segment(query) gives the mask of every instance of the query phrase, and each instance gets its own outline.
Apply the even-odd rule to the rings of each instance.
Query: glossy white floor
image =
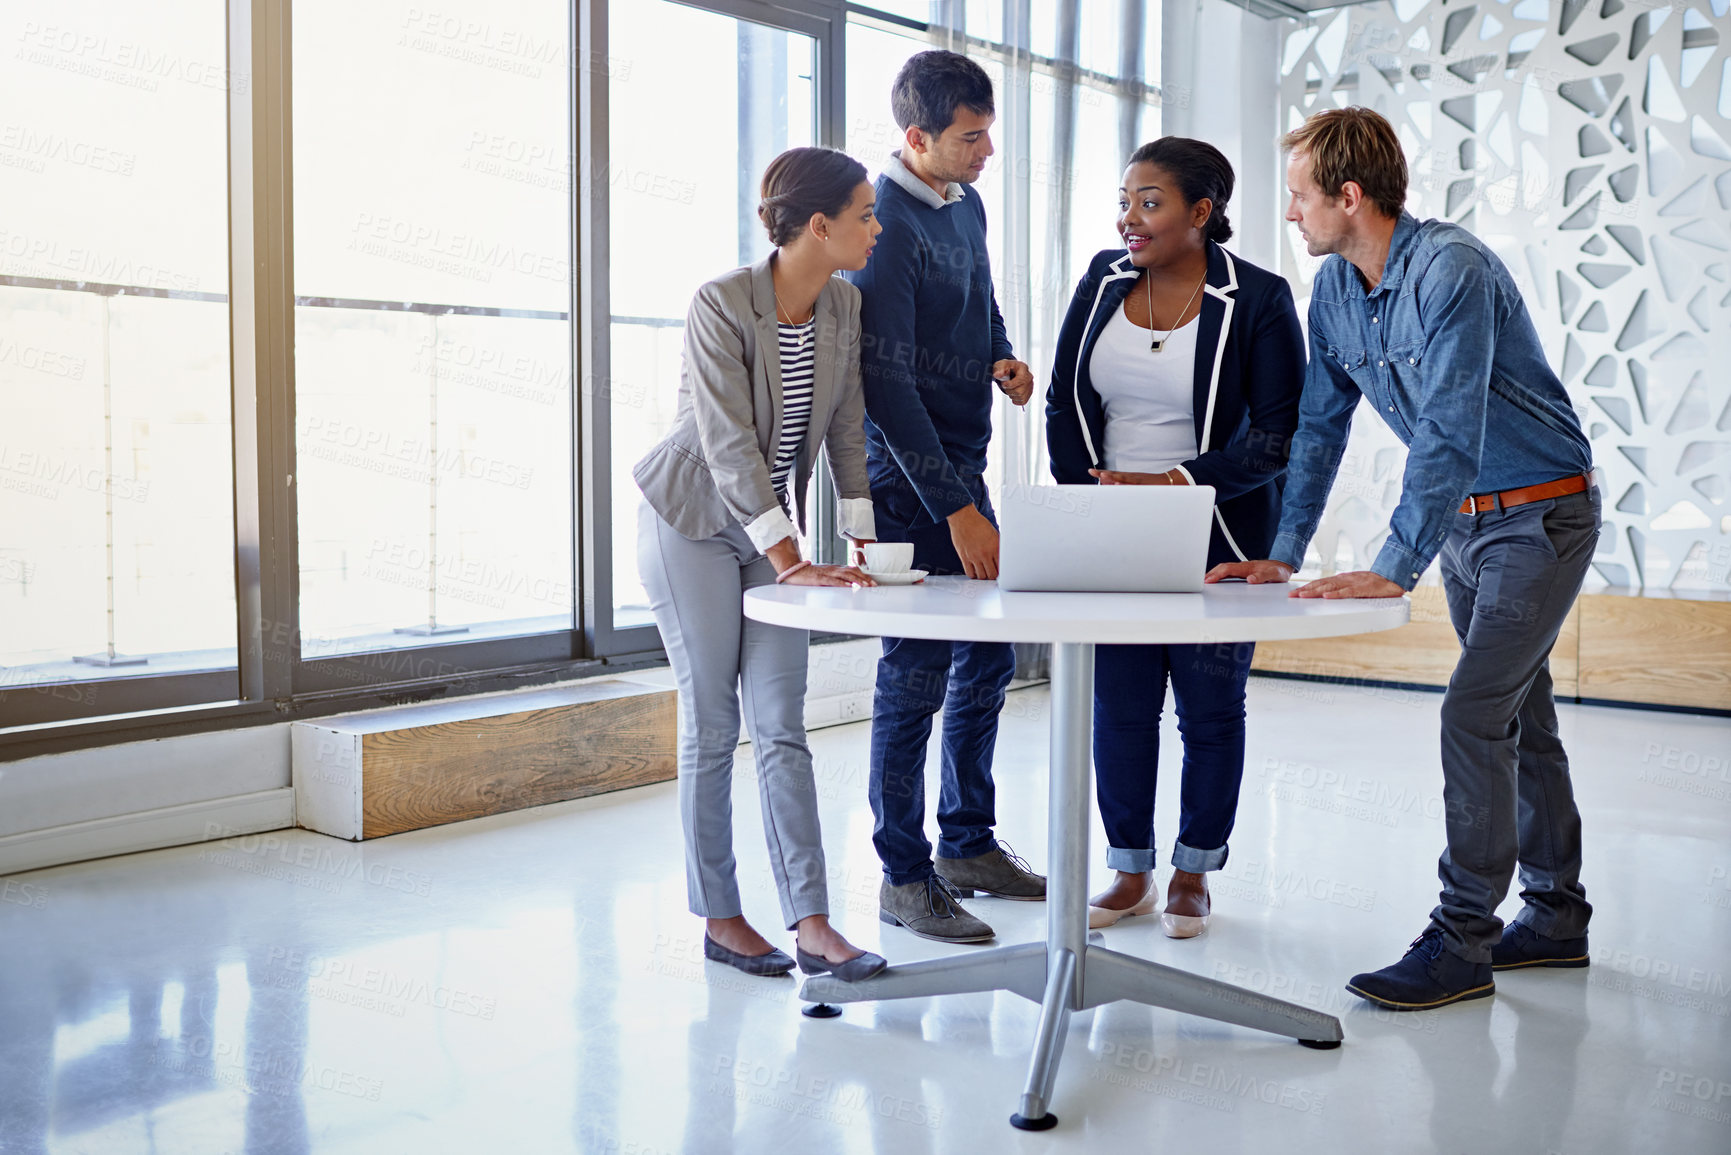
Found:
[[[1231,863],[1213,882],[1217,915],[1204,938],[1173,942],[1146,918],[1106,931],[1106,944],[1340,1014],[1347,1044],[1323,1053],[1274,1037],[1123,1003],[1074,1017],[1055,1093],[1058,1130],[1030,1135],[1009,1128],[1035,1025],[1035,1006],[1007,993],[855,1006],[833,1022],[802,1019],[792,979],[755,979],[701,960],[701,924],[686,913],[674,788],[671,784],[355,845],[296,830],[0,878],[0,1152],[94,1153],[767,1152],[1278,1151],[1282,1152],[1731,1152],[1731,724],[1722,719],[1567,706],[1563,711],[1588,837],[1587,887],[1596,907],[1591,970],[1505,973],[1495,998],[1419,1015],[1377,1013],[1341,989],[1350,974],[1392,962],[1426,921],[1441,835],[1435,695],[1255,679],[1249,757]],[[902,962],[950,950],[878,924],[865,781],[865,725],[814,734],[838,922],[860,943]],[[1044,858],[1046,692],[1013,693],[999,743],[1000,834],[1039,865]],[[767,931],[777,922],[750,776],[741,775],[736,839],[749,911]],[[1043,904],[975,902],[1006,943],[1042,936]],[[1173,837],[1177,775],[1162,781],[1161,840]],[[1106,876],[1096,828],[1093,873]]]

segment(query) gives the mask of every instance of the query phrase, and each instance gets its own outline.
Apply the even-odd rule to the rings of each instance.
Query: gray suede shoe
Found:
[[[962,908],[953,889],[940,876],[934,875],[924,880],[900,886],[892,886],[885,880],[880,889],[880,922],[903,927],[921,937],[942,942],[967,943],[988,941],[995,936],[991,927]]]
[[[968,858],[947,858],[940,856],[935,859],[936,870],[964,897],[973,897],[976,891],[992,897],[1023,901],[1045,900],[1047,887],[1045,877],[1032,872],[1027,863],[1002,843],[997,843],[993,849],[983,854]]]

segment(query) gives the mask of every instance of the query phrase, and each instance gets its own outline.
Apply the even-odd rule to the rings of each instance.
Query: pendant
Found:
[[[1156,353],[1162,351],[1165,343],[1164,339],[1151,340],[1150,351]]]

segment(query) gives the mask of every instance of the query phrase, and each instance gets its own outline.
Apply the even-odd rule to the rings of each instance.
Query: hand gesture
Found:
[[[1025,363],[1011,359],[1004,359],[993,363],[991,370],[992,376],[998,387],[1018,406],[1024,406],[1032,394],[1034,383],[1030,368]]]

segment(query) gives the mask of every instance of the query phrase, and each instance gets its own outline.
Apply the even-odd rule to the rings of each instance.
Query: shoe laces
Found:
[[[930,912],[934,917],[953,918],[961,911],[959,890],[946,879],[934,872],[927,879],[927,890],[926,895]]]
[[[1408,954],[1419,953],[1429,959],[1437,958],[1444,948],[1444,935],[1441,929],[1433,925],[1430,926],[1409,944]]]
[[[1015,852],[1007,843],[998,840],[996,847],[1003,858],[1015,868],[1026,874],[1033,875],[1034,873],[1029,863]]]

